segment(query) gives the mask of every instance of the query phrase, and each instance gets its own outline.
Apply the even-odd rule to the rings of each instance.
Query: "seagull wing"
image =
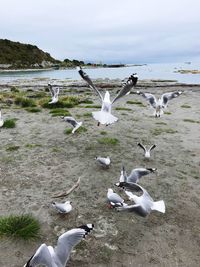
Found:
[[[144,151],[145,153],[146,151],[146,150],[145,146],[140,143],[138,143],[138,146],[142,148]]]
[[[79,73],[82,78],[88,83],[89,87],[93,89],[99,96],[102,101],[103,101],[103,98],[101,94],[97,88],[96,88],[88,75],[79,67],[78,70]]]
[[[170,100],[180,95],[181,93],[182,95],[182,91],[175,91],[177,92],[172,92],[166,93],[161,96],[161,101],[163,106],[166,107],[169,100]]]
[[[75,246],[92,230],[93,226],[92,224],[88,224],[86,225],[80,226],[79,228],[75,228],[70,230],[63,234],[58,238],[57,247],[56,245],[55,252],[56,256],[59,260],[63,267],[64,266],[65,266],[72,250],[74,246]]]
[[[50,90],[51,97],[54,97],[54,92],[53,88],[51,84],[48,84],[49,92]]]
[[[143,176],[147,175],[152,172],[154,172],[154,169],[152,168],[153,169],[149,168],[150,169],[142,168],[136,168],[138,169],[133,169],[131,173],[128,178],[128,181],[130,178],[130,180],[135,177],[139,178],[138,179],[142,177]]]
[[[153,200],[149,194],[143,187],[138,184],[134,183],[130,184],[132,185],[128,185],[129,189],[129,190],[133,191],[142,192],[142,193],[141,197],[145,199],[145,201],[153,201]],[[126,196],[132,197],[133,193],[132,195],[132,192],[126,191],[124,192],[128,195]]]
[[[117,207],[118,212],[119,211],[123,211],[134,212],[138,215],[142,217],[146,217],[148,214],[141,205],[137,204],[133,204],[135,205],[129,205],[121,207]]]
[[[140,91],[137,91],[137,95],[138,94],[144,97],[150,104],[153,108],[156,108],[156,105],[157,101],[154,95],[149,93],[144,93]]]
[[[124,201],[117,193],[113,193],[109,195],[108,198],[109,202],[116,204],[119,204],[124,205],[122,204]]]
[[[78,124],[76,120],[72,117],[64,117],[64,120],[69,123],[74,127],[76,127],[77,123]]]
[[[149,148],[149,151],[153,150],[156,146],[155,144],[153,145]]]
[[[57,97],[58,97],[60,89],[61,88],[57,87],[54,89],[54,96]]]
[[[125,83],[123,87],[116,97],[114,99],[112,102],[112,104],[117,100],[125,95],[129,94],[131,89],[132,89],[132,87],[136,85],[138,78],[137,76],[133,76],[136,74],[132,74],[128,79],[126,83]]]
[[[31,257],[24,267],[34,266],[43,265],[50,267],[53,267],[52,262],[52,258],[48,248],[46,245],[47,244],[42,244],[37,250],[35,254]]]
[[[122,182],[126,182],[127,178],[127,174],[125,170],[125,168],[123,165],[121,172],[121,174],[119,180],[120,184]]]

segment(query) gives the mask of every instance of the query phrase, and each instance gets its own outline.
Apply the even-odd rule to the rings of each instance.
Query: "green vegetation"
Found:
[[[177,131],[170,128],[156,128],[151,130],[152,135],[153,135],[157,136],[165,133],[172,134],[177,133]]]
[[[16,126],[16,119],[8,119],[4,121],[3,127],[6,128],[15,128]]]
[[[195,123],[200,123],[200,121],[195,120],[191,119],[185,119],[182,121],[186,122]]]
[[[92,117],[92,113],[88,112],[85,113],[81,116],[86,117]]]
[[[11,151],[9,152],[17,151],[20,147],[21,146],[16,146],[12,145],[14,146],[8,146],[6,149],[6,151]]]
[[[87,105],[83,107],[86,108],[98,108],[98,109],[102,107],[99,105]]]
[[[154,124],[161,125],[167,125],[167,123],[160,121],[162,122],[157,122]]]
[[[19,96],[15,98],[15,104],[20,106],[23,107],[35,107],[36,105],[34,101],[33,100],[26,97],[20,96]]]
[[[50,112],[50,113],[53,117],[60,116],[71,116],[70,112],[68,110],[60,109],[52,109]]]
[[[103,135],[107,135],[107,132],[105,131],[101,131],[100,134]]]
[[[5,217],[0,217],[0,236],[2,237],[4,236],[9,237],[20,238],[26,240],[34,239],[38,237],[40,227],[39,223],[35,218],[28,214],[29,215],[12,215]]]
[[[146,107],[145,106],[142,102],[136,100],[134,101],[128,101],[126,102],[127,104],[138,105],[142,107]]]
[[[80,126],[75,132],[74,134],[79,133],[87,132],[87,128],[83,126]],[[67,128],[66,130],[65,128],[64,134],[67,134],[68,135],[72,133],[73,128]]]
[[[131,111],[133,109],[122,107],[116,107],[115,110],[120,110]]]
[[[78,97],[74,96],[64,96],[66,97],[61,97],[59,101],[57,103],[53,104],[49,104],[50,99],[49,98],[45,98],[40,100],[39,103],[43,108],[53,109],[62,108],[72,108],[80,103],[80,101]]]
[[[12,86],[10,90],[11,92],[18,93],[19,91],[19,89],[13,86]]]
[[[8,68],[26,68],[33,67],[31,68],[45,67],[43,62],[46,62],[48,66],[49,65],[58,63],[59,61],[51,57],[49,53],[46,53],[41,50],[36,46],[28,44],[23,44],[18,42],[14,42],[6,39],[0,39],[0,60],[1,64],[9,64]]]
[[[191,106],[186,104],[184,104],[180,106],[182,107],[180,108],[191,108]]]
[[[36,113],[41,112],[41,109],[40,109],[36,107],[28,107],[30,108],[26,108],[26,111],[33,113]]]
[[[71,134],[73,129],[72,128],[68,128],[64,130],[64,134],[68,134],[67,135]]]
[[[93,101],[88,99],[83,99],[85,100],[81,100],[80,103],[87,104],[93,104]]]
[[[113,145],[117,145],[119,142],[120,141],[116,138],[107,137],[104,137],[100,138],[97,140],[100,144]]]
[[[169,115],[173,114],[170,112],[164,112],[164,114]]]
[[[40,144],[26,144],[25,147],[27,148],[31,148],[29,149],[37,147],[42,147],[42,145]]]

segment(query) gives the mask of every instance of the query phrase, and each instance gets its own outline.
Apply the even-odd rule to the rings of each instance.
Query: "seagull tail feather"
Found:
[[[154,210],[158,211],[162,213],[165,213],[165,204],[163,200],[159,201],[157,201],[153,203],[153,205],[151,209]]]

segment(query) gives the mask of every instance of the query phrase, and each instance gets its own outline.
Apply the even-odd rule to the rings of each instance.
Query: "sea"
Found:
[[[183,74],[176,71],[181,70],[200,70],[200,63],[195,62],[185,62],[181,63],[163,63],[165,64],[158,63],[150,64],[136,65],[130,64],[125,67],[111,68],[84,68],[87,73],[92,78],[96,79],[100,78],[119,79],[123,79],[129,76],[133,73],[137,73],[139,79],[144,80],[142,79],[169,80],[173,80],[181,83],[194,84],[200,84],[200,74],[190,74],[192,73]],[[39,78],[43,79],[45,78],[50,80],[55,79],[66,80],[80,80],[81,78],[78,73],[76,69],[60,69],[56,70],[38,70],[30,71],[32,70],[20,71],[6,71],[0,72],[0,83],[9,82],[21,79],[26,80],[34,79]]]

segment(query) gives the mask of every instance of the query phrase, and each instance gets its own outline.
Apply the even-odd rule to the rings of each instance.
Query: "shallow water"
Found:
[[[189,70],[199,69],[200,64],[191,62],[193,63],[182,63],[154,64],[150,64],[138,66],[130,66],[119,68],[98,68],[86,69],[88,74],[93,78],[97,78],[122,79],[128,76],[133,73],[137,73],[140,79],[153,79],[176,80],[182,83],[196,84],[200,84],[200,74],[186,74],[176,73],[175,71],[182,69],[191,69]],[[33,71],[28,71],[6,72],[0,72],[0,82],[7,82],[22,79],[47,78],[45,79],[61,79],[80,80],[81,78],[78,73],[76,69],[67,69],[63,70],[51,70],[43,71],[45,70]]]

